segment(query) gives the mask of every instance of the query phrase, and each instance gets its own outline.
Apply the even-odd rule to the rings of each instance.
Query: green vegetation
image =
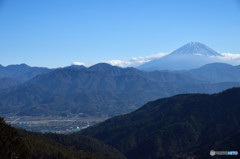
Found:
[[[99,141],[90,137],[86,137],[81,135],[76,137],[72,136],[52,134],[48,134],[44,135],[43,134],[35,133],[28,132],[24,130],[19,130],[11,127],[4,122],[3,118],[0,118],[0,158],[3,159],[17,158],[20,159],[37,159],[41,158],[46,159],[126,159],[123,155],[115,149],[111,147],[106,145]]]
[[[209,95],[201,94],[191,94],[179,95],[169,98],[161,99],[148,103],[141,108],[134,112],[126,115],[115,117],[104,122],[86,129],[82,133],[82,134],[91,136],[103,141],[107,144],[111,145],[119,150],[130,159],[145,159],[168,158],[183,158],[192,157],[201,159],[202,158],[211,158],[209,152],[211,149],[216,150],[240,150],[240,144],[238,143],[240,134],[240,88],[234,88],[218,94]]]
[[[24,139],[21,137],[17,135],[17,130],[11,127],[4,122],[3,118],[0,118],[0,158],[3,159],[17,158],[21,159],[25,159],[30,157],[30,151]]]

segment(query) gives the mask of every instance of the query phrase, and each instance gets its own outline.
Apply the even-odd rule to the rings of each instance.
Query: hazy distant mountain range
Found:
[[[178,73],[184,74],[193,78],[200,80],[207,81],[212,83],[221,82],[240,82],[240,75],[239,77],[240,71],[240,66],[233,66],[228,64],[222,63],[210,63],[212,64],[208,64],[196,69],[185,71],[179,71]]]
[[[49,72],[51,71],[51,69],[40,67],[31,67],[25,64],[22,64],[18,65],[10,65],[5,67],[1,65],[0,66],[0,78],[14,78],[20,81],[25,81],[30,79],[36,76],[37,75]]]
[[[138,108],[145,103],[149,101],[182,93],[214,93],[236,86],[240,86],[239,77],[238,73],[240,69],[238,66],[234,67],[226,64],[213,64],[205,66],[196,70],[172,72],[160,71],[147,72],[132,68],[122,68],[103,63],[101,63],[87,68],[82,66],[73,66],[51,70],[46,68],[34,68],[24,65],[14,65],[15,69],[11,70],[6,74],[1,73],[2,79],[0,95],[0,108],[1,114],[24,115],[31,115],[35,116],[42,115],[49,115],[64,116],[82,114],[89,116],[112,116],[130,112]],[[19,82],[18,79],[25,79],[24,82]],[[24,71],[21,75],[21,71],[22,67]],[[15,74],[12,72],[18,72],[19,75]]]
[[[183,93],[215,93],[233,87],[240,86],[240,66],[234,66],[223,63],[211,63],[219,59],[222,55],[202,44],[197,42],[191,42],[171,53],[159,59],[151,61],[140,66],[140,70],[131,67],[125,68],[114,66],[104,63],[100,63],[89,67],[74,65],[68,67],[52,69],[37,67],[30,67],[25,64],[17,65],[11,65],[4,67],[0,65],[0,108],[1,114],[24,115],[51,115],[64,116],[82,114],[89,116],[102,116],[107,117],[130,112],[138,108],[146,102],[157,99]]]
[[[9,141],[8,145],[0,143],[3,150],[0,155],[11,155],[13,147],[17,149],[16,156],[27,156],[33,158],[43,157],[48,158],[115,158],[146,159],[167,158],[172,159],[179,158],[212,158],[209,154],[209,150],[238,150],[240,132],[239,103],[240,89],[231,87],[240,87],[240,66],[234,66],[224,63],[213,61],[222,56],[201,43],[190,43],[160,59],[142,65],[140,70],[132,67],[124,68],[101,63],[89,67],[74,65],[68,67],[52,69],[28,66],[24,64],[18,65],[0,66],[0,116],[58,116],[67,117],[71,116],[100,117],[111,117],[121,115],[87,129],[81,133],[98,139],[120,151],[120,152],[94,139],[77,134],[67,136],[50,134],[42,135],[14,129],[6,125],[0,117],[0,124],[4,130],[0,138]],[[233,88],[221,93],[209,95],[199,93],[216,93],[229,88]],[[50,147],[52,151],[45,150],[38,147]]]
[[[124,69],[106,64],[98,64],[88,68],[81,68],[69,67],[55,70],[45,74],[39,75],[32,79],[20,85],[4,91],[0,95],[0,109],[2,113],[11,113],[15,112],[19,115],[61,115],[83,113],[89,115],[114,115],[128,112],[137,108],[147,101],[161,97],[168,96],[185,91],[184,87],[190,83],[195,83],[198,81],[188,77],[174,73],[157,72],[145,73],[133,68],[128,68]]]

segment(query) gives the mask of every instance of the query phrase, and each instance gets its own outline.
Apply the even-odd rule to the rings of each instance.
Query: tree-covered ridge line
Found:
[[[72,136],[52,134],[44,134],[28,132],[24,130],[20,130],[12,127],[6,124],[3,118],[0,118],[0,158],[3,159],[15,158],[22,159],[37,159],[41,158],[46,159],[106,159],[104,158],[113,159],[126,159],[122,154],[115,149],[111,147],[106,145],[99,141],[90,137],[82,136],[75,136],[77,137]]]
[[[211,158],[209,154],[209,150],[234,150],[239,151],[240,147],[239,143],[240,139],[240,88],[233,88],[217,94],[208,95],[206,94],[184,94],[149,102],[134,112],[109,119],[102,123],[95,125],[84,130],[80,133],[84,135],[88,135],[98,139],[116,148],[130,159],[146,159],[163,159],[167,158],[171,159],[192,157],[196,159]]]

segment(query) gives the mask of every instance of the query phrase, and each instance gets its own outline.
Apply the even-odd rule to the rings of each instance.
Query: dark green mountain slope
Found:
[[[17,135],[17,131],[16,129],[11,127],[4,122],[3,118],[0,117],[0,158],[2,159],[17,158],[22,159],[29,158],[30,155],[29,148],[28,148],[26,143],[23,138],[22,138]]]
[[[25,131],[16,129],[9,126],[4,122],[2,118],[0,118],[0,158],[3,159],[17,158],[20,159],[63,159],[126,159],[122,154],[115,149],[102,143],[97,140],[90,137],[82,136],[71,136],[52,134],[48,134],[44,135],[36,133],[32,133]]]
[[[233,88],[218,94],[209,95],[203,94],[187,94],[179,95],[168,98],[161,99],[148,103],[136,111],[126,115],[115,117],[104,122],[86,129],[82,133],[82,134],[91,136],[101,140],[113,146],[125,154],[130,159],[137,159],[177,158],[185,158],[189,157],[200,158],[211,158],[209,154],[209,150],[240,150],[239,138],[240,132],[240,88]]]

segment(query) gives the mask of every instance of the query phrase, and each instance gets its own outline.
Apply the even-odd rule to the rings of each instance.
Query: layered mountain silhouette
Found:
[[[54,115],[84,113],[90,115],[112,115],[125,113],[133,110],[150,100],[182,92],[184,92],[186,86],[190,83],[198,83],[197,80],[174,73],[155,72],[149,73],[142,72],[133,68],[128,68],[124,69],[119,67],[114,67],[107,64],[98,64],[88,68],[82,69],[71,67],[64,68],[40,75],[14,88],[6,90],[0,94],[0,108],[2,113],[15,113],[18,115]]]
[[[118,149],[130,159],[157,159],[194,158],[198,159],[205,158],[213,158],[209,154],[210,150],[233,150],[238,151],[240,147],[239,143],[240,129],[240,105],[240,88],[233,88],[218,94],[209,95],[203,94],[185,94],[157,100],[146,104],[144,106],[132,113],[112,118],[104,122],[86,129],[81,134],[92,136]]]
[[[240,80],[240,66],[233,66],[228,64],[222,63],[212,63],[203,66],[199,68],[187,71],[182,71],[178,72],[199,80],[206,81],[213,83],[222,82],[239,82]]]
[[[223,56],[207,46],[198,42],[190,42],[169,54],[159,59],[154,60],[143,64],[138,67],[139,69],[144,70],[150,71],[155,70],[188,70],[197,68],[210,63],[222,61],[217,57]]]
[[[2,114],[23,115],[37,116],[42,115],[54,115],[59,116],[64,115],[75,115],[80,113],[89,116],[105,116],[109,117],[130,112],[138,108],[143,104],[149,101],[182,93],[212,93],[236,86],[240,86],[240,82],[211,83],[195,79],[187,75],[171,72],[157,71],[149,72],[145,72],[132,68],[122,68],[103,63],[100,63],[88,68],[83,68],[69,67],[57,69],[50,72],[38,75],[22,84],[12,88],[6,89],[0,93],[0,109]]]
[[[0,66],[0,78],[9,78],[16,79],[23,82],[28,80],[36,76],[37,75],[44,74],[42,73],[47,73],[51,71],[52,70],[47,68],[41,67],[31,67],[25,64],[21,64],[19,65],[9,65],[5,67],[1,65]]]
[[[18,149],[15,155],[34,158],[100,158],[125,158],[121,153],[92,138],[94,137],[116,148],[130,159],[181,158],[210,158],[209,150],[239,150],[240,123],[239,112],[240,88],[231,87],[240,87],[240,66],[233,66],[228,64],[215,62],[221,55],[201,43],[191,42],[162,58],[139,66],[146,72],[135,68],[122,68],[104,63],[100,63],[89,67],[74,65],[62,68],[52,69],[37,67],[31,67],[24,64],[18,65],[0,66],[0,115],[7,116],[72,116],[111,117],[120,115],[83,131],[82,134],[91,136],[90,138],[77,134],[66,136],[49,134],[45,135],[30,133],[25,131],[13,129],[5,124],[2,118],[0,118],[0,125],[4,130],[0,135],[3,140],[9,140],[7,147],[2,146],[0,141],[0,146],[5,147],[0,152],[0,159],[3,155],[12,155],[12,147]],[[48,146],[54,153],[37,148]],[[229,88],[232,88],[219,94],[214,94]],[[8,136],[8,131],[12,133]]]

